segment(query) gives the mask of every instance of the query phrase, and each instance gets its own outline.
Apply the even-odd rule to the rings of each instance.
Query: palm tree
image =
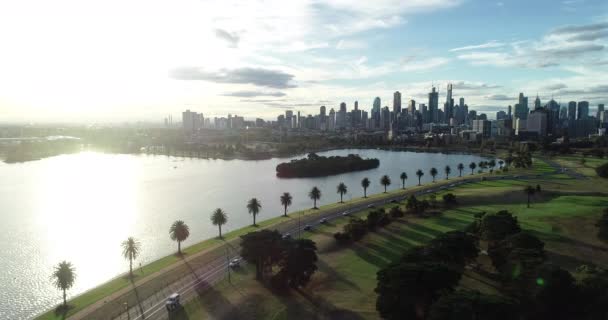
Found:
[[[419,168],[416,172],[416,174],[418,178],[419,181],[418,186],[422,185],[421,184],[421,178],[424,174],[424,172],[420,169]]]
[[[446,175],[446,180],[449,180],[449,176],[451,172],[451,167],[449,165],[446,165],[445,169],[444,167],[444,171]]]
[[[462,177],[462,170],[464,169],[464,165],[461,163],[459,163],[457,167],[459,171],[459,177]]]
[[[484,161],[480,161],[478,164],[478,166],[483,173],[484,168],[485,170],[486,162]]]
[[[364,198],[367,198],[366,194],[366,190],[370,185],[370,180],[366,177],[364,178],[363,178],[361,182],[361,186],[363,187],[364,191]]]
[[[400,178],[402,182],[402,189],[405,189],[405,181],[408,177],[406,172],[402,172],[400,176]]]
[[[189,229],[188,225],[186,225],[184,221],[180,220],[177,220],[171,225],[169,233],[170,233],[170,238],[173,240],[178,242],[178,254],[182,255],[181,250],[181,242],[186,240],[188,238],[189,234]]]
[[[343,203],[343,194],[347,193],[347,186],[342,182],[340,182],[337,186],[337,193],[341,194],[340,195],[340,203]]]
[[[471,170],[471,175],[475,174],[474,173],[474,171],[477,166],[475,162],[471,162],[469,165],[469,167]]]
[[[314,186],[309,193],[309,197],[313,200],[313,209],[317,209],[316,202],[318,200],[321,198],[321,191],[315,186]]]
[[[226,212],[221,209],[222,208],[218,208],[212,213],[211,218],[211,220],[212,224],[218,226],[219,232],[219,238],[222,238],[222,225],[226,224],[228,219],[227,216]]]
[[[429,172],[433,179],[432,183],[433,182],[435,182],[435,178],[438,173],[437,169],[433,167],[433,168],[430,169],[430,172]]]
[[[532,195],[536,192],[536,189],[533,187],[529,185],[524,188],[524,192],[527,194],[527,208],[530,208],[530,199]]]
[[[62,261],[55,268],[51,278],[55,287],[63,291],[63,306],[67,307],[66,291],[72,287],[75,281],[76,276],[75,269],[70,262]]]
[[[388,192],[387,191],[387,185],[388,187],[391,183],[390,177],[387,175],[385,175],[381,177],[380,182],[384,187],[384,193]]]
[[[292,197],[289,192],[284,192],[280,197],[280,201],[281,203],[284,207],[284,216],[287,217],[287,207],[291,205],[292,203]]]
[[[487,164],[489,166],[491,174],[493,172],[494,168],[496,165],[496,161],[495,159],[491,159]]]
[[[247,207],[249,213],[252,214],[253,218],[253,226],[256,226],[256,217],[262,207],[261,203],[257,198],[253,198],[248,201],[246,208]]]
[[[504,162],[503,160],[499,160],[498,162],[499,166],[499,169],[502,169]]]
[[[124,258],[129,260],[130,271],[129,272],[130,277],[134,276],[133,275],[132,270],[132,263],[134,259],[136,259],[139,254],[141,249],[141,245],[139,241],[132,237],[129,237],[127,240],[123,241],[121,245],[123,249],[123,256]]]

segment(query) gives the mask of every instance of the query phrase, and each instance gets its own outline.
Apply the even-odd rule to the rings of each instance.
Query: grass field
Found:
[[[409,216],[394,222],[387,227],[367,235],[359,242],[347,247],[338,247],[332,236],[347,220],[339,219],[308,234],[319,246],[319,269],[306,289],[292,292],[289,297],[277,296],[253,279],[252,270],[245,267],[232,285],[224,281],[186,305],[184,312],[176,319],[189,319],[212,318],[227,319],[239,316],[254,315],[250,318],[277,319],[376,319],[375,302],[376,272],[411,246],[425,243],[440,233],[463,228],[473,220],[473,215],[478,212],[494,212],[505,209],[516,214],[523,228],[535,234],[544,241],[551,261],[571,270],[583,264],[591,263],[608,267],[608,248],[595,238],[597,231],[594,225],[603,208],[608,207],[608,199],[605,195],[594,195],[589,186],[563,175],[559,174],[535,180],[515,180],[483,181],[444,191],[456,194],[460,205],[438,216],[423,218]],[[460,286],[489,293],[499,293],[499,284],[477,273],[466,271],[461,281]],[[526,196],[521,189],[528,184],[541,184],[545,190],[533,198],[531,208],[526,208]],[[576,188],[582,195],[569,195],[562,192]]]

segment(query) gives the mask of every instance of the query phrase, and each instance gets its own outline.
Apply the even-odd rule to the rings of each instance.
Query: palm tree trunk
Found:
[[[405,189],[405,180],[402,180],[402,189]]]
[[[284,208],[284,215],[286,218],[287,214],[287,205],[285,205]]]
[[[340,193],[340,203],[343,203],[343,195],[344,194]]]
[[[218,224],[219,230],[219,237],[222,238],[221,224]]]
[[[364,188],[364,198],[367,198],[366,193],[366,188]]]
[[[419,181],[418,186],[422,185],[421,184],[421,177],[419,177]]]
[[[181,256],[181,241],[178,241],[178,252]]]
[[[66,289],[63,289],[63,296],[64,306],[67,307],[66,291]]]
[[[133,276],[132,269],[132,258],[131,256],[129,260],[130,264],[130,274],[131,278]]]
[[[256,215],[254,212],[253,217],[253,224],[255,227],[256,223]]]
[[[316,208],[316,199],[313,199],[313,208]]]
[[[387,191],[387,187],[388,186],[384,185],[384,193],[388,192]]]
[[[459,170],[459,177],[462,177],[462,170]]]

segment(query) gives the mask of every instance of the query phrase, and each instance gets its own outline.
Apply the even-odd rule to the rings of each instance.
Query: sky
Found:
[[[445,100],[447,82],[453,83],[455,99],[463,97],[470,108],[493,115],[516,101],[520,91],[533,99],[538,93],[543,103],[552,98],[560,102],[588,100],[593,111],[598,103],[608,103],[608,0],[503,0],[376,0],[372,1],[322,0],[212,0],[87,0],[0,0],[0,122],[87,122],[160,121],[169,114],[178,120],[182,111],[189,109],[211,117],[231,114],[272,119],[287,110],[317,113],[321,105],[337,109],[342,101],[351,109],[356,99],[364,110],[370,109],[374,97],[379,96],[383,105],[392,106],[393,91],[401,91],[404,104],[411,99],[426,104],[431,85],[438,86],[441,101]]]

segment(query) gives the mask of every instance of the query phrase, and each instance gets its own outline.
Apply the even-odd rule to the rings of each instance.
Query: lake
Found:
[[[0,163],[0,288],[0,319],[28,319],[50,308],[61,301],[61,293],[51,285],[50,278],[54,265],[63,260],[72,261],[77,273],[76,285],[69,292],[70,296],[81,293],[128,270],[128,262],[122,257],[120,243],[131,235],[142,243],[142,254],[133,265],[145,264],[176,251],[176,244],[170,240],[168,232],[170,224],[177,219],[183,220],[190,226],[191,236],[181,246],[186,246],[217,235],[217,228],[210,223],[210,214],[216,208],[223,208],[228,214],[230,222],[222,228],[225,233],[253,222],[245,206],[248,199],[255,197],[261,200],[262,208],[258,221],[282,215],[283,211],[279,198],[281,193],[290,192],[293,197],[292,211],[310,208],[313,204],[307,195],[312,186],[318,186],[322,192],[321,205],[337,202],[336,184],[343,181],[349,188],[344,200],[362,196],[361,179],[368,176],[372,183],[368,190],[368,195],[384,191],[378,180],[386,173],[393,179],[389,189],[401,188],[399,174],[404,170],[408,175],[407,186],[417,185],[416,169],[425,171],[423,182],[432,181],[428,170],[433,166],[439,170],[438,179],[444,179],[443,168],[449,164],[452,168],[452,176],[458,176],[457,163],[466,164],[464,173],[469,172],[468,165],[471,161],[479,162],[484,159],[476,155],[403,152],[368,149],[322,151],[320,155],[345,155],[352,153],[380,159],[380,166],[376,169],[326,177],[282,179],[276,177],[275,165],[293,158],[261,160],[212,160],[140,155],[122,155],[95,153],[83,153],[59,156],[31,162],[12,164]]]

